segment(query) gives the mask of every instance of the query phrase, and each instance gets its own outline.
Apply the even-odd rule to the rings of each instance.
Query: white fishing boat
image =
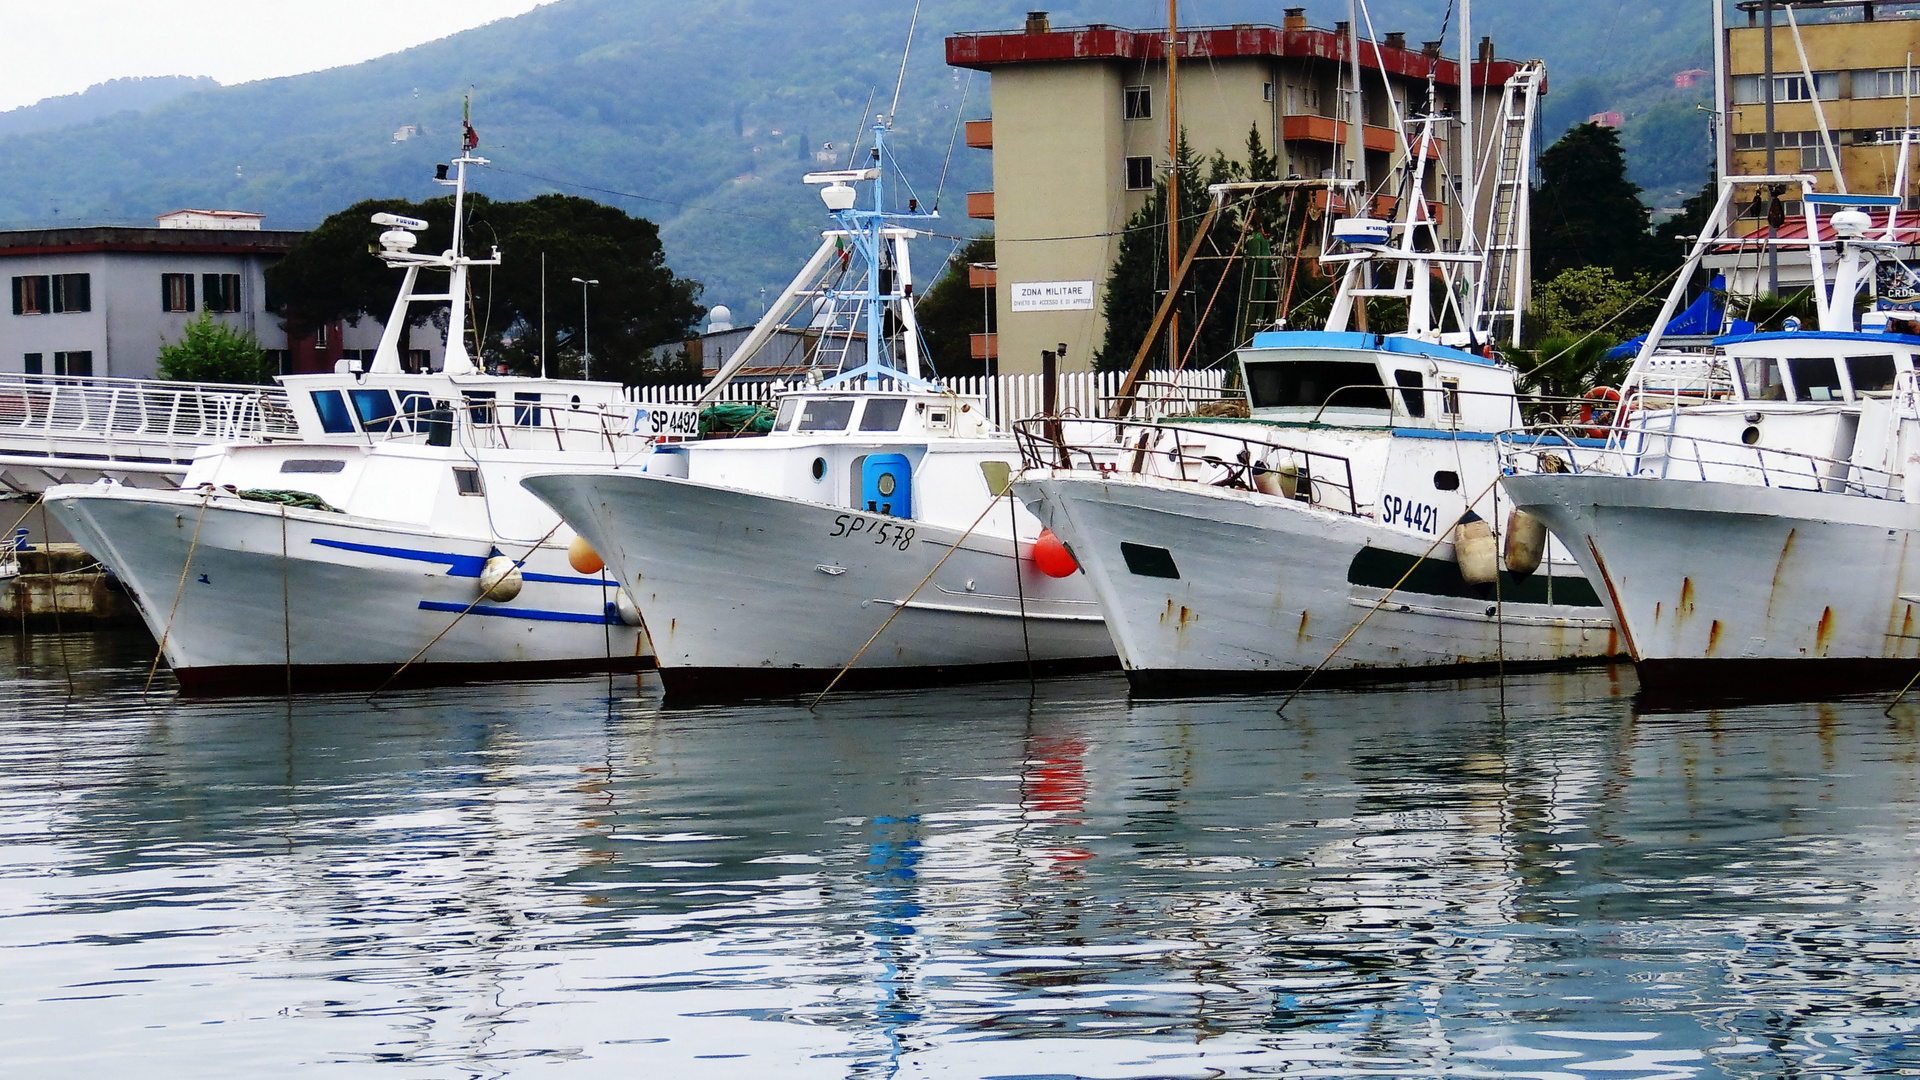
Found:
[[[981,399],[951,394],[922,378],[908,242],[925,213],[885,209],[886,128],[875,124],[870,168],[810,175],[834,219],[818,250],[710,385],[710,397],[791,314],[820,337],[815,371],[834,373],[809,389],[781,396],[774,430],[763,437],[696,442],[658,448],[644,466],[557,471],[524,481],[594,547],[635,596],[656,650],[660,675],[670,699],[722,698],[820,689],[846,667],[846,686],[905,685],[1113,666],[1113,648],[1084,577],[1041,573],[1033,558],[1040,525],[1005,492],[1019,457],[1012,438],[992,428]],[[857,209],[858,185],[870,185],[869,209]]]
[[[1148,693],[1296,684],[1318,668],[1326,681],[1433,675],[1473,669],[1597,660],[1620,651],[1599,599],[1569,555],[1524,518],[1509,522],[1498,496],[1494,436],[1521,416],[1512,367],[1487,357],[1485,309],[1431,311],[1428,283],[1438,271],[1448,276],[1448,296],[1498,297],[1501,283],[1483,277],[1469,290],[1454,277],[1484,262],[1475,253],[1422,250],[1435,220],[1420,192],[1432,119],[1420,125],[1397,222],[1350,218],[1334,223],[1332,236],[1345,250],[1322,259],[1343,275],[1326,331],[1260,332],[1238,356],[1249,416],[1244,419],[1173,419],[1154,424],[1090,421],[1021,424],[1028,474],[1015,490],[1077,557],[1095,590],[1133,688]],[[1406,332],[1382,335],[1349,329],[1356,301],[1394,295],[1409,304]],[[1116,433],[1135,453],[1116,462],[1102,448]],[[1457,329],[1441,332],[1449,311]]]
[[[1813,330],[1729,335],[1716,340],[1725,390],[1702,399],[1678,400],[1647,390],[1639,366],[1626,380],[1623,421],[1605,451],[1546,458],[1539,443],[1553,433],[1527,429],[1510,435],[1506,486],[1516,504],[1544,519],[1601,587],[1646,689],[1659,698],[1813,697],[1901,684],[1920,670],[1914,608],[1920,599],[1920,470],[1920,338],[1894,319],[1885,289],[1864,327],[1855,317],[1858,296],[1883,278],[1910,294],[1916,276],[1894,256],[1912,234],[1899,220],[1899,197],[1817,193],[1813,176],[1729,177],[1687,267],[1689,274],[1709,250],[1765,250],[1766,238],[1732,239],[1730,214],[1739,188],[1797,187],[1804,207],[1806,240],[1819,325]],[[1684,273],[1640,355],[1651,356],[1688,276]],[[1826,256],[1838,251],[1830,281]],[[1910,146],[1902,139],[1901,177]]]
[[[51,487],[45,497],[50,513],[124,582],[186,693],[343,689],[356,686],[552,676],[581,671],[631,669],[648,664],[637,611],[553,512],[519,487],[520,477],[579,460],[610,464],[644,455],[656,440],[693,434],[698,412],[685,406],[630,406],[618,385],[488,375],[478,371],[465,349],[463,298],[468,267],[499,262],[465,255],[460,226],[466,167],[484,160],[465,154],[456,161],[454,246],[441,256],[414,253],[421,222],[380,214],[382,258],[406,274],[370,371],[282,377],[299,440],[216,446],[197,454],[178,490],[141,489],[111,482]],[[446,363],[439,373],[403,373],[396,344],[411,303],[452,299]],[[449,274],[447,292],[429,295],[414,289],[422,268]]]

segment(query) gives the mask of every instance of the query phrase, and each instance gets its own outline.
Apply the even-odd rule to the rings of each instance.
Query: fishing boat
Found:
[[[296,440],[214,446],[195,456],[180,487],[161,491],[105,481],[52,487],[44,495],[51,514],[124,582],[186,694],[298,691],[550,676],[648,665],[637,609],[556,516],[519,486],[520,477],[576,460],[611,463],[642,456],[658,441],[694,434],[698,412],[686,406],[631,406],[618,385],[484,374],[466,351],[464,298],[468,268],[500,262],[465,254],[462,223],[467,166],[485,163],[468,149],[454,161],[454,246],[441,255],[414,252],[424,222],[380,213],[380,256],[405,276],[370,370],[281,377],[299,436]],[[399,362],[398,337],[413,302],[451,301],[447,356],[440,372],[406,373]],[[421,270],[448,273],[445,293],[416,291]]]
[[[1448,674],[1482,668],[1595,661],[1620,651],[1598,596],[1569,555],[1528,518],[1509,518],[1499,497],[1494,436],[1521,417],[1513,367],[1490,357],[1489,298],[1512,294],[1505,274],[1524,273],[1524,254],[1505,250],[1501,273],[1488,277],[1489,251],[1438,251],[1423,174],[1436,119],[1426,116],[1411,129],[1396,221],[1353,216],[1332,223],[1324,263],[1340,275],[1339,291],[1324,330],[1260,331],[1237,355],[1246,412],[1241,418],[1027,422],[1019,426],[1028,473],[1014,488],[1086,570],[1134,690],[1147,694],[1298,685],[1316,671],[1327,682]],[[1364,297],[1396,296],[1407,304],[1408,328],[1393,334],[1368,333],[1351,325]],[[1506,118],[1527,126],[1541,70],[1529,65],[1509,84]],[[1507,203],[1490,233],[1524,238],[1525,206]],[[1434,311],[1428,285],[1437,273],[1447,279],[1445,308]],[[1132,449],[1117,460],[1102,445],[1114,440]],[[1524,128],[1507,145],[1526,145]],[[1501,186],[1516,197],[1523,183]]]
[[[1920,670],[1915,608],[1920,601],[1920,376],[1920,334],[1905,320],[1917,279],[1895,254],[1910,243],[1911,223],[1900,222],[1899,196],[1820,193],[1811,175],[1731,177],[1722,182],[1716,207],[1639,357],[1651,356],[1692,272],[1709,251],[1756,250],[1790,241],[1731,236],[1738,189],[1798,190],[1804,211],[1807,249],[1818,325],[1812,329],[1728,334],[1714,341],[1725,389],[1702,397],[1678,397],[1649,389],[1638,365],[1623,388],[1623,416],[1604,450],[1563,458],[1540,448],[1550,433],[1533,427],[1505,436],[1509,474],[1502,482],[1517,505],[1546,521],[1600,586],[1649,695],[1656,699],[1794,698],[1898,686]],[[1858,299],[1877,290],[1874,309],[1857,319]],[[1911,140],[1901,139],[1902,188]]]
[[[818,249],[707,388],[709,398],[790,315],[817,338],[813,386],[780,396],[773,430],[766,436],[659,446],[642,466],[556,470],[523,482],[586,539],[633,594],[650,635],[669,700],[719,699],[822,689],[844,673],[843,687],[895,686],[1111,667],[1115,656],[1093,595],[1078,575],[1054,577],[1035,566],[1040,525],[1006,493],[1020,456],[1011,437],[993,428],[982,399],[950,393],[923,377],[908,242],[931,212],[887,209],[888,128],[875,122],[867,168],[809,174],[834,222]]]

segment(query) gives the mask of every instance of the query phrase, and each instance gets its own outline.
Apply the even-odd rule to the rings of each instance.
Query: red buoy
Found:
[[[1054,578],[1063,578],[1071,575],[1079,569],[1077,562],[1067,546],[1048,529],[1043,528],[1033,546],[1032,552],[1034,564],[1042,573]]]

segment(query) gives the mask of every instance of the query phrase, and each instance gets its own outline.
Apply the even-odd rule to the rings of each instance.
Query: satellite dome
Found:
[[[717,305],[709,311],[709,324],[708,331],[712,333],[725,331],[734,329],[731,312],[729,308],[724,305]]]

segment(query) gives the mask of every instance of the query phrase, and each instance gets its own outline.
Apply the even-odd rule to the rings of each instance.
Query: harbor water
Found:
[[[1883,700],[1641,716],[1628,667],[1509,679],[1476,681],[1303,695],[1279,716],[1270,696],[1131,703],[1118,676],[829,699],[815,713],[791,704],[665,711],[650,676],[285,700],[177,701],[164,671],[144,698],[151,640],[103,633],[0,643],[13,695],[0,709],[0,1075],[146,1076],[1167,1077],[1275,1076],[1722,1077],[1920,1075],[1920,701],[1882,715]]]

